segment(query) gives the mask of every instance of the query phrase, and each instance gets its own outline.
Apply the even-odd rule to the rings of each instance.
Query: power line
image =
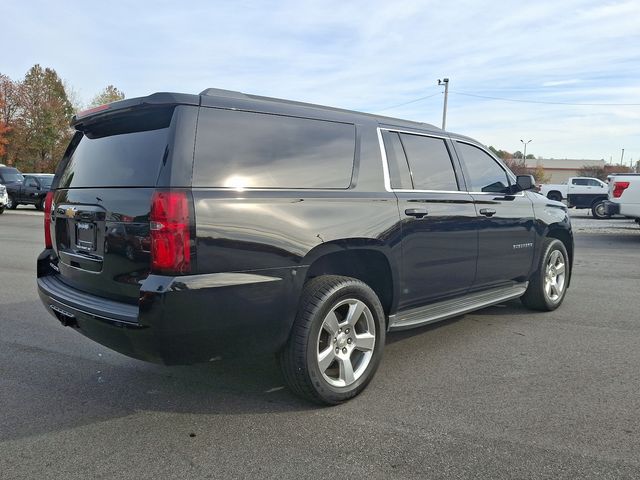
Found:
[[[426,96],[422,97],[406,102],[395,105],[394,105],[380,109],[376,109],[377,112],[385,111],[403,106],[414,103],[433,97],[437,95],[442,94],[442,92],[436,92],[436,93]]]
[[[474,94],[460,92],[458,91],[453,91],[451,92],[460,95],[478,98],[521,103],[543,104],[556,105],[579,106],[640,106],[640,103],[581,103],[559,102],[532,100],[513,99],[509,98],[498,97]]]

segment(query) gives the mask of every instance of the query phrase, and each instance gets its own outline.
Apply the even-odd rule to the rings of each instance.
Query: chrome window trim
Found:
[[[377,129],[377,133],[381,155],[383,171],[384,182],[385,190],[388,192],[394,192],[390,185],[390,178],[388,164],[388,159],[386,153],[382,136],[382,128],[378,127]]]
[[[390,184],[390,179],[387,154],[382,136],[382,131],[411,134],[427,137],[437,138],[445,140],[450,140],[450,137],[436,134],[426,133],[420,133],[406,130],[384,127],[377,127],[377,132],[382,161],[384,180],[384,184],[386,192],[403,193],[438,193],[449,194],[454,193],[458,194],[463,193],[470,193],[464,190],[458,190],[454,191],[446,190],[432,190],[410,189],[393,189]],[[457,176],[454,167],[454,173],[457,181]],[[450,155],[450,158],[453,162],[453,158]]]

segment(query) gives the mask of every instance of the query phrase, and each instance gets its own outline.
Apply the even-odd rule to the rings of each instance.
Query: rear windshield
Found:
[[[14,168],[5,168],[0,170],[0,176],[3,182],[3,183],[7,183],[22,182],[24,178],[22,174],[18,170]]]
[[[159,171],[168,154],[169,148],[168,144],[169,130],[174,107],[124,113],[88,126],[83,126],[83,131],[76,134],[62,163],[58,188],[109,187],[151,187],[155,186]]]

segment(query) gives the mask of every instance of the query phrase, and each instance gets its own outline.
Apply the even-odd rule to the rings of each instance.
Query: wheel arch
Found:
[[[558,195],[561,199],[564,198],[562,194],[559,190],[550,190],[545,197],[550,198],[550,196],[554,196]]]
[[[574,245],[573,238],[570,232],[565,228],[561,226],[557,225],[551,225],[545,237],[559,239],[564,245],[567,251],[569,258],[570,267],[572,272],[572,270],[574,259]],[[569,275],[569,282],[567,286],[569,286],[571,281],[572,275]]]
[[[304,282],[305,283],[311,279],[323,275],[340,275],[358,279],[369,285],[379,298],[386,316],[395,311],[397,297],[398,273],[389,248],[374,240],[366,239],[352,239],[354,240],[332,242],[321,245],[309,252],[305,259],[305,263],[309,265]]]

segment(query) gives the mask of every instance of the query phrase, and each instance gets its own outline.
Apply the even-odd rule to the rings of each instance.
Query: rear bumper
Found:
[[[605,214],[608,215],[615,215],[620,213],[620,205],[617,203],[607,200],[604,202],[604,206]]]
[[[85,336],[116,351],[137,359],[167,364],[189,364],[208,361],[214,358],[272,353],[280,349],[287,339],[295,315],[295,306],[288,303],[296,286],[296,277],[287,269],[259,273],[227,273],[178,277],[150,276],[141,284],[139,305],[134,305],[110,300],[83,292],[69,286],[54,272],[45,273],[40,261],[49,259],[46,250],[38,261],[38,293],[46,309],[64,325],[72,327]]]

